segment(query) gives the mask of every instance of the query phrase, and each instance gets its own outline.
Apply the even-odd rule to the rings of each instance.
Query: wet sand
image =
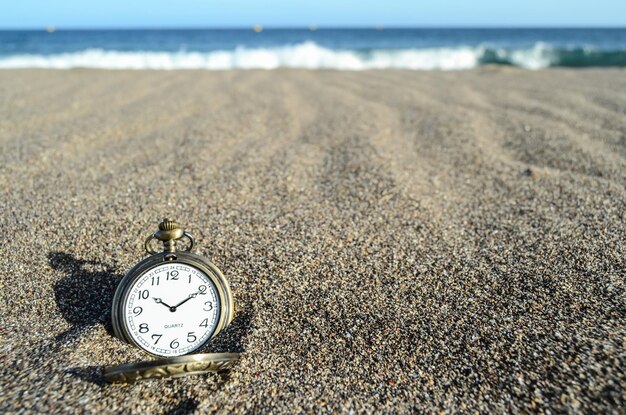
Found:
[[[0,71],[0,195],[2,236],[0,411],[7,413],[187,413],[287,413],[544,412],[619,412],[626,402],[626,72],[622,70],[547,70],[534,72],[507,68],[485,68],[470,72],[196,71]],[[243,358],[230,373],[117,386],[102,383],[101,367],[143,359],[147,356],[111,336],[109,318],[112,295],[121,276],[143,257],[142,243],[165,215],[175,217],[196,237],[197,253],[207,256],[224,271],[235,293],[236,320],[206,351],[243,352]]]

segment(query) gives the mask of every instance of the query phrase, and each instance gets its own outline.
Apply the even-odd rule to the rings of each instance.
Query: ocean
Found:
[[[548,28],[520,29],[394,29],[382,28],[360,29],[258,29],[253,29],[113,30],[0,31],[0,69],[17,68],[56,68],[155,69],[159,70],[182,69],[205,69],[209,70],[297,68],[318,69],[357,70],[393,68],[415,70],[464,70],[486,65],[508,65],[531,69],[554,67],[626,67],[626,28],[602,29],[552,29]]]

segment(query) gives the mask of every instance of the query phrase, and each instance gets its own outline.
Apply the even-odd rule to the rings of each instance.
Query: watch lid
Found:
[[[105,367],[103,373],[104,379],[110,383],[130,383],[143,380],[166,378],[173,378],[212,372],[221,372],[229,370],[232,366],[240,357],[240,353],[206,353],[204,354],[194,354],[169,358],[165,358],[154,360],[129,363],[113,366]]]

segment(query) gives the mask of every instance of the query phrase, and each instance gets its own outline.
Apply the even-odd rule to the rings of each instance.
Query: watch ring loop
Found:
[[[192,250],[195,244],[194,238],[193,238],[191,234],[185,231],[183,234],[183,237],[187,237],[189,240],[189,246],[184,250],[188,252]],[[181,238],[182,240],[182,237]]]
[[[147,252],[152,255],[157,253],[157,251],[153,250],[150,245],[152,240],[155,239],[157,239],[155,235],[153,234],[147,238],[144,244],[144,247]]]
[[[152,255],[157,253],[158,252],[151,248],[151,243],[153,239],[157,239],[156,234],[152,234],[145,240],[144,247],[147,252]],[[192,250],[195,244],[195,241],[191,234],[185,231],[181,237],[180,239],[182,239],[182,237],[187,237],[189,241],[189,245],[184,251],[188,252]]]

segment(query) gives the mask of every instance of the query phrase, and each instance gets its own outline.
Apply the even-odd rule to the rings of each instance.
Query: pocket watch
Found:
[[[227,369],[240,356],[235,353],[203,354],[188,355],[198,350],[230,324],[233,317],[233,298],[228,282],[218,268],[206,258],[190,252],[194,245],[194,238],[171,219],[166,218],[159,225],[159,229],[146,240],[144,246],[150,256],[138,263],[126,274],[117,287],[112,303],[112,324],[115,335],[121,339],[160,359],[149,362],[132,363],[105,369],[105,379],[111,381],[133,381],[148,378],[174,376]],[[154,240],[163,242],[163,249],[160,253],[153,249]],[[177,250],[177,242],[188,241],[185,249]]]

